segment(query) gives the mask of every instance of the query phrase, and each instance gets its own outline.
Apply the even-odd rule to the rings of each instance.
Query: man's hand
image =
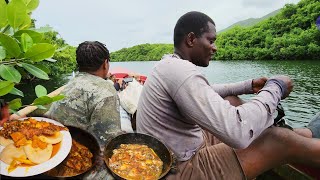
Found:
[[[253,79],[252,82],[252,87],[253,93],[256,93],[263,88],[265,84],[268,79],[269,78],[264,77],[260,77],[260,78]]]

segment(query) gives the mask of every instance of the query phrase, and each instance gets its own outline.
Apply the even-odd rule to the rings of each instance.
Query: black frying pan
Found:
[[[149,135],[138,133],[126,133],[128,134],[123,134],[116,137],[110,140],[105,146],[104,159],[107,166],[112,173],[115,178],[118,179],[124,179],[112,171],[112,170],[109,166],[109,159],[113,154],[113,150],[119,148],[121,143],[122,144],[137,144],[146,145],[150,148],[152,148],[162,161],[163,163],[163,167],[162,172],[159,178],[160,179],[164,177],[173,167],[173,158],[172,154],[168,148],[159,140],[156,138]]]
[[[63,168],[62,163],[56,167],[49,171],[45,173],[46,175],[54,177],[63,178],[81,179],[85,172],[86,172],[93,168],[96,164],[98,159],[98,155],[100,154],[100,150],[99,145],[97,141],[93,135],[86,131],[82,129],[75,127],[71,126],[67,126],[73,139],[79,143],[87,147],[93,155],[92,160],[92,164],[91,168],[87,170],[74,175],[70,175],[66,176],[61,175],[62,171],[61,173],[60,169]]]

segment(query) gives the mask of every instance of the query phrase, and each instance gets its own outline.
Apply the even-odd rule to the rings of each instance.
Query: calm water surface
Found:
[[[315,114],[320,111],[320,61],[212,61],[207,68],[199,68],[211,83],[222,83],[235,82],[263,76],[269,77],[280,74],[284,74],[290,76],[294,81],[294,90],[287,99],[283,100],[282,103],[285,109],[287,119],[289,124],[295,127],[299,127],[307,124],[311,118]],[[156,61],[150,61],[148,62],[111,62],[111,68],[119,67],[123,67],[136,72],[147,75],[149,74]],[[41,84],[47,88],[49,92],[59,87],[68,81],[68,76],[63,76],[63,77],[46,82]],[[27,96],[27,102],[34,98],[34,88],[38,83],[27,84],[34,87],[25,88],[28,92],[24,91]],[[248,100],[251,96],[242,96],[243,99]]]

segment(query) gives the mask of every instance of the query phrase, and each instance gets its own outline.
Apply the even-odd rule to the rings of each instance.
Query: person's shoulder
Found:
[[[165,55],[155,67],[155,71],[157,71],[162,74],[168,76],[177,76],[181,75],[184,76],[184,75],[196,73],[198,70],[196,66],[192,63],[190,61],[177,58],[173,56],[167,55],[166,57]]]
[[[84,93],[93,93],[97,94],[101,93],[101,96],[112,96],[116,94],[116,91],[113,85],[113,84],[102,78],[97,76],[91,75],[83,75],[85,76],[80,76],[76,77],[69,82],[66,86],[65,90],[68,91],[81,91]]]

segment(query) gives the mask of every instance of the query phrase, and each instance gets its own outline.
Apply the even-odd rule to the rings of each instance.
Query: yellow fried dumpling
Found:
[[[51,136],[42,136],[44,135],[39,136],[39,138],[40,140],[49,144],[56,144],[62,141],[62,137],[63,137],[62,133],[59,131],[57,132],[55,132],[55,134]]]
[[[15,142],[11,139],[7,139],[2,136],[0,136],[0,145],[5,146],[10,145],[8,144],[12,144]]]
[[[38,148],[33,148],[31,144],[29,144],[23,147],[23,148],[26,155],[28,159],[34,163],[39,164],[44,162],[50,159],[52,152],[53,148],[52,144],[48,144],[46,148],[44,149]]]
[[[0,154],[0,160],[9,165],[10,165],[14,158],[21,158],[26,159],[26,155],[23,148],[21,147],[17,148],[14,144],[10,144],[8,145],[4,148]]]

